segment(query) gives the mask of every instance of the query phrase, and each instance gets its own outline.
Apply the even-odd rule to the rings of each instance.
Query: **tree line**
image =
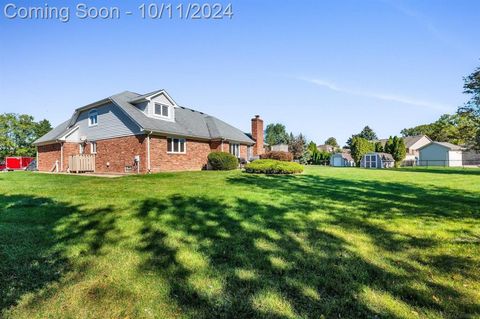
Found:
[[[459,107],[455,114],[447,114],[441,115],[439,119],[432,123],[420,125],[410,128],[402,129],[401,134],[405,137],[419,135],[426,135],[435,141],[444,142],[449,142],[455,144],[464,146],[469,149],[480,150],[480,66],[473,72],[464,78],[463,93],[469,95],[469,100],[463,106]]]
[[[36,152],[35,147],[32,143],[37,139],[50,131],[52,127],[49,121],[45,119],[36,122],[33,116],[25,114],[5,113],[0,115],[0,160],[2,160],[6,157],[11,156],[35,156]]]

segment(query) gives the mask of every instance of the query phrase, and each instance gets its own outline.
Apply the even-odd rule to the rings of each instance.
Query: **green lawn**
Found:
[[[122,177],[115,179],[17,172],[0,174],[0,318],[264,318],[376,318],[480,318],[480,170],[442,169],[370,170],[350,168],[309,168],[302,175],[271,177],[235,172],[194,172]]]

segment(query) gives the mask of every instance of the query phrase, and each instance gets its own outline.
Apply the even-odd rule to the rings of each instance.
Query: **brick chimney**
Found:
[[[253,156],[258,156],[264,153],[264,136],[263,121],[260,117],[259,115],[255,115],[255,116],[251,121],[251,132],[253,140],[257,143],[253,146]]]

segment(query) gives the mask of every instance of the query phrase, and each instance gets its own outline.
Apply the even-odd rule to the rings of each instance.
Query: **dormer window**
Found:
[[[169,118],[169,106],[158,103],[155,103],[154,106],[154,114],[160,116]]]
[[[98,123],[98,114],[97,110],[92,110],[88,113],[89,119],[89,126],[96,126]]]

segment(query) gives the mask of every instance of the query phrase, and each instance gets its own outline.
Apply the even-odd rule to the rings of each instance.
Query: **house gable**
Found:
[[[98,107],[81,111],[78,115],[73,125],[78,127],[78,129],[72,137],[76,137],[77,141],[84,140],[94,141],[99,140],[118,137],[140,134],[142,131],[138,124],[134,123],[115,103],[108,103]],[[93,126],[89,124],[89,113],[93,110],[97,111],[97,124]],[[72,138],[69,139],[73,141]]]
[[[170,96],[166,92],[162,90],[163,91],[155,92],[154,94],[142,96],[138,98],[133,99],[131,103],[149,117],[162,120],[174,122],[175,120],[175,110],[178,106]],[[163,110],[166,110],[166,114],[164,114]]]
[[[407,148],[411,151],[416,151],[428,144],[431,143],[431,140],[425,135],[420,138],[421,139],[416,140],[413,144],[408,146]]]

